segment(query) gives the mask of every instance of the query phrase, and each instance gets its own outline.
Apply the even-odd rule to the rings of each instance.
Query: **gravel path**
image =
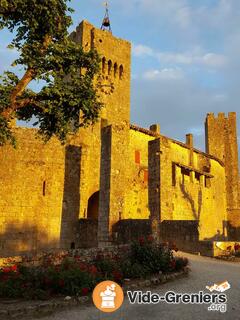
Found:
[[[151,291],[163,294],[170,290],[182,293],[203,291],[208,292],[205,285],[210,285],[227,280],[231,285],[231,289],[226,292],[228,298],[226,314],[218,311],[207,311],[208,305],[186,305],[182,304],[174,305],[169,305],[165,303],[161,303],[156,305],[130,305],[126,298],[123,305],[119,310],[112,314],[106,314],[99,311],[93,306],[81,307],[71,310],[60,312],[52,316],[43,318],[43,320],[130,320],[187,320],[205,320],[209,319],[214,320],[223,319],[236,320],[240,319],[240,263],[235,263],[222,261],[204,257],[187,254],[183,254],[189,258],[192,272],[190,273],[189,277],[178,280],[151,289]],[[145,292],[147,289],[143,289]]]

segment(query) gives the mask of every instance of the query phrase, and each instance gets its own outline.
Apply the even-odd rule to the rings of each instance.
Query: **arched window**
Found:
[[[108,62],[108,75],[111,75],[112,69],[112,62],[110,59]]]
[[[119,79],[121,80],[123,77],[123,67],[124,66],[120,65],[119,70]]]
[[[116,62],[114,65],[114,77],[116,77],[118,72],[118,67]]]
[[[106,59],[104,56],[102,59],[102,73],[105,73],[106,67]]]

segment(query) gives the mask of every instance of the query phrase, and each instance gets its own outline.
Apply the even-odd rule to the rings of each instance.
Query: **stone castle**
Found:
[[[192,134],[187,134],[185,143],[174,140],[161,134],[159,124],[154,124],[146,129],[130,124],[130,108],[131,46],[129,42],[114,37],[111,33],[97,29],[84,20],[70,36],[75,41],[81,44],[86,51],[94,47],[102,57],[101,72],[96,80],[100,89],[100,96],[105,106],[101,113],[100,121],[93,126],[83,129],[69,137],[68,145],[62,146],[55,138],[46,144],[36,137],[37,129],[18,127],[14,128],[18,143],[17,150],[9,146],[0,147],[0,256],[7,256],[47,249],[104,246],[114,243],[124,243],[142,235],[152,234],[162,241],[175,241],[181,249],[209,253],[214,251],[214,242],[240,240],[240,188],[238,170],[238,152],[236,122],[236,114],[208,114],[206,120],[206,152],[195,149]]]

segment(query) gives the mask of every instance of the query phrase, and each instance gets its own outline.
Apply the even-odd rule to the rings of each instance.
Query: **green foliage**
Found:
[[[98,73],[100,60],[96,51],[84,52],[80,45],[72,41],[68,36],[67,28],[72,24],[71,17],[67,14],[73,11],[67,7],[67,0],[50,0],[46,1],[28,0],[0,0],[0,28],[7,28],[16,35],[9,47],[17,49],[19,53],[19,58],[13,62],[13,66],[23,66],[26,72],[27,77],[20,79],[13,73],[7,71],[0,79],[0,146],[9,141],[14,141],[10,125],[10,120],[15,117],[20,120],[30,121],[34,115],[37,121],[33,124],[40,128],[39,132],[46,142],[54,135],[65,144],[68,133],[73,132],[73,122],[75,132],[82,126],[87,126],[96,121],[102,107],[96,89],[93,84],[94,76]],[[27,88],[28,84],[34,80],[43,80],[45,84],[39,92],[35,92]],[[18,91],[15,102],[11,100],[12,95],[19,85],[23,85],[23,91]],[[3,112],[11,108],[11,118],[4,117]]]
[[[9,125],[9,123],[5,118],[0,116],[0,146],[2,146],[8,142],[9,141],[14,146],[16,145],[16,141],[14,135],[12,133],[11,129]]]
[[[112,277],[112,273],[117,267],[115,262],[111,259],[105,258],[101,258],[103,259],[99,259],[95,261],[94,262],[94,263],[100,273],[101,272],[103,274],[105,279],[111,279]]]
[[[176,257],[175,260],[175,270],[178,271],[182,270],[185,267],[189,264],[189,262],[187,258],[181,257]]]
[[[130,260],[126,260],[122,262],[121,269],[123,273],[124,277],[124,278],[131,279],[147,278],[151,273],[150,269],[145,265],[143,265],[137,262],[132,263]]]
[[[147,270],[151,273],[157,273],[160,271],[165,272],[169,271],[171,264],[172,259],[173,261],[173,255],[172,251],[168,246],[160,245],[155,244],[151,242],[141,240],[141,241],[133,243],[132,247],[131,260],[132,264],[136,263],[141,265]]]

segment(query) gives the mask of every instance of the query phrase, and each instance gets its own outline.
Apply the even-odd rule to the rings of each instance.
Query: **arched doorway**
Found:
[[[97,191],[90,197],[88,201],[87,218],[90,219],[94,220],[98,220],[99,204],[99,191]]]

